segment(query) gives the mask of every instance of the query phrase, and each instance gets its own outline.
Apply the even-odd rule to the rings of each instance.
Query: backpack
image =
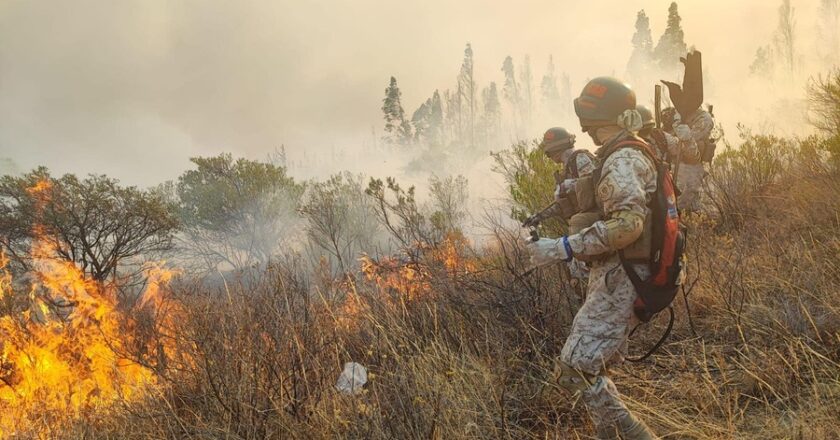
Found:
[[[700,147],[700,158],[701,162],[710,163],[712,162],[714,158],[717,145],[716,140],[710,137],[705,141],[703,141]]]
[[[676,202],[679,193],[667,163],[658,159],[649,145],[636,138],[619,142],[609,150],[601,162],[602,166],[608,156],[622,148],[633,148],[643,153],[654,165],[657,171],[656,190],[647,206],[651,211],[651,241],[649,262],[650,277],[643,281],[632,267],[633,263],[625,258],[623,250],[619,250],[620,260],[637,293],[637,298],[634,304],[634,313],[643,322],[648,322],[654,315],[670,306],[680,287],[686,246],[687,230],[681,222]],[[601,169],[596,174],[600,177]]]
[[[577,161],[578,156],[582,154],[588,156],[593,163],[596,163],[596,159],[593,154],[586,150],[574,150],[570,156],[567,162],[568,166],[564,167],[564,171],[563,180],[570,178],[580,178],[579,173]]]

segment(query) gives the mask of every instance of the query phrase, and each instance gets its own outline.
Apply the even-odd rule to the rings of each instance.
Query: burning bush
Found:
[[[81,419],[93,424],[99,419],[106,416],[115,404],[137,401],[147,396],[159,380],[152,369],[129,352],[137,343],[131,330],[134,323],[130,316],[118,307],[115,283],[106,285],[95,276],[101,272],[87,275],[65,256],[70,245],[60,246],[56,237],[47,233],[55,231],[37,222],[32,227],[29,244],[30,253],[25,260],[29,269],[24,280],[16,280],[4,255],[0,262],[0,298],[3,308],[0,318],[0,436],[40,436],[53,437],[72,421]],[[50,180],[41,180],[26,191],[34,202],[30,208],[36,221],[60,209],[51,196],[57,193]],[[145,270],[148,289],[140,295],[139,305],[158,311],[163,310],[159,289],[173,274],[159,266]]]

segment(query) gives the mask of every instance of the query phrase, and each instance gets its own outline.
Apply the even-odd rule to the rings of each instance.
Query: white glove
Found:
[[[535,268],[540,267],[560,261],[570,261],[572,257],[572,251],[567,238],[564,236],[557,239],[540,238],[538,241],[531,241],[527,243],[526,247],[530,255],[530,268]]]
[[[683,142],[687,142],[692,140],[692,134],[691,130],[689,126],[685,124],[678,124],[673,127],[675,135]]]

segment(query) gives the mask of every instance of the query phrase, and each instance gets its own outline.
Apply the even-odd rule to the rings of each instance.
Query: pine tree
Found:
[[[412,134],[412,127],[410,121],[404,118],[401,122],[398,131],[398,137],[400,145],[411,145],[413,137]]]
[[[441,99],[438,90],[435,90],[433,96],[429,98],[415,110],[412,116],[411,123],[414,128],[414,139],[419,142],[423,142],[428,146],[435,146],[440,144],[441,137],[443,114]]]
[[[759,47],[756,52],[755,58],[750,66],[750,74],[756,76],[767,79],[771,79],[773,72],[772,50],[770,46],[765,47]]]
[[[840,0],[821,0],[819,11],[818,36],[821,43],[819,46],[821,58],[831,63],[836,63],[840,54]]]
[[[515,107],[519,107],[520,95],[519,86],[515,78],[515,70],[512,58],[513,57],[507,56],[503,62],[502,71],[504,73],[505,81],[503,88],[503,95],[507,101],[511,103]]]
[[[474,135],[475,129],[476,97],[476,89],[474,77],[474,71],[473,52],[469,43],[467,43],[464,53],[464,57],[458,79],[459,98],[462,111],[466,113],[464,116],[464,123],[460,128],[466,131],[466,136],[462,133],[458,133],[467,140],[471,146],[475,143]]]
[[[678,12],[678,6],[676,2],[672,2],[669,8],[667,26],[663,34],[660,38],[654,51],[654,57],[660,67],[669,73],[678,69],[680,65],[679,58],[685,56],[687,52],[687,46],[684,40],[684,32],[681,26],[681,18]]]
[[[431,145],[439,145],[443,144],[443,110],[441,98],[439,91],[435,90],[429,105],[429,117],[428,121],[429,125],[427,132],[427,142]]]
[[[632,81],[638,84],[644,82],[647,78],[653,59],[653,45],[649,19],[644,10],[640,10],[637,14],[635,26],[635,32],[632,38],[633,51],[629,60],[627,68],[628,74]]]
[[[557,84],[557,78],[555,72],[555,68],[552,56],[549,56],[548,63],[540,85],[542,102],[544,107],[552,117],[559,117],[560,101],[560,95]]]
[[[572,103],[571,86],[571,82],[568,73],[564,72],[561,77],[560,102],[561,114],[567,114],[572,107],[571,107],[570,103]]]
[[[495,82],[491,82],[490,85],[482,90],[482,95],[483,111],[481,123],[481,134],[486,144],[488,140],[492,143],[499,133],[501,120],[501,107],[498,95],[497,87]]]
[[[382,107],[385,123],[385,135],[382,140],[389,143],[405,145],[411,142],[411,127],[409,121],[406,120],[404,110],[401,104],[401,92],[397,84],[397,80],[392,75],[389,85],[385,90],[385,96]]]
[[[533,75],[529,55],[525,55],[522,65],[522,69],[520,73],[520,79],[522,99],[523,113],[526,124],[530,123],[532,112],[533,114]]]
[[[416,109],[412,115],[411,123],[414,128],[414,141],[425,141],[428,135],[428,130],[430,126],[429,122],[431,110],[431,98],[429,98]]]
[[[443,101],[445,105],[444,118],[444,131],[447,142],[460,140],[461,129],[462,125],[460,91],[458,90],[454,93],[449,90],[445,90],[443,97]]]
[[[504,74],[505,80],[502,92],[505,99],[510,106],[513,116],[513,123],[515,128],[518,127],[517,120],[521,112],[522,101],[520,87],[516,80],[514,64],[513,65],[512,57],[507,56],[504,61],[501,69]]]
[[[786,74],[792,79],[796,69],[796,52],[795,50],[796,36],[795,26],[796,28],[795,9],[791,7],[790,0],[783,0],[778,10],[779,19],[777,28],[774,37],[774,45],[775,53],[778,59],[778,65],[784,68]]]

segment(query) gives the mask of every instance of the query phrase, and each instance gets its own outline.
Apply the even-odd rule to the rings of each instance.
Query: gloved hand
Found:
[[[571,261],[572,257],[572,251],[566,236],[555,239],[541,238],[537,241],[530,241],[526,244],[526,248],[530,254],[530,268],[535,268],[540,267],[560,261]]]
[[[577,179],[566,179],[556,186],[555,193],[556,198],[558,194],[563,195],[574,191]]]
[[[673,128],[676,136],[683,142],[687,142],[692,140],[692,134],[691,130],[689,126],[685,124],[675,124]]]
[[[569,268],[571,277],[582,280],[588,279],[590,270],[585,263],[577,259],[573,259],[567,263]]]
[[[522,227],[528,228],[529,227],[534,227],[538,226],[541,220],[539,214],[534,214],[524,220],[522,224]]]

